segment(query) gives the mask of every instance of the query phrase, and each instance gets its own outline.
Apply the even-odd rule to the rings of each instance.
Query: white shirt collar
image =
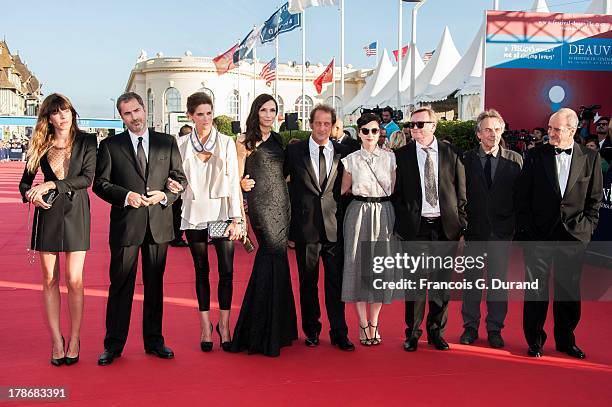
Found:
[[[311,135],[309,138],[309,146],[311,150],[318,150],[318,149],[320,146],[321,145],[317,144],[313,139]],[[324,150],[333,151],[333,144],[331,140],[329,138],[327,142],[324,146],[325,147]]]
[[[143,142],[146,141],[148,141],[149,136],[149,132],[148,127],[143,134],[142,136],[139,136],[132,132],[132,131],[128,129],[128,132],[129,134],[132,139],[138,141],[138,139],[139,137],[143,137]]]
[[[417,143],[415,139],[417,150],[421,150],[427,148],[431,148],[431,150],[437,153],[438,151],[438,142],[436,137],[434,136],[433,142],[428,146],[423,145],[418,142]]]

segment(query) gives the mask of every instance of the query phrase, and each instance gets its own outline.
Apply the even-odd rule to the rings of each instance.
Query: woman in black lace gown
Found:
[[[292,291],[287,253],[287,245],[290,217],[290,205],[287,185],[283,174],[284,152],[280,136],[271,129],[277,114],[277,103],[271,95],[262,94],[254,100],[247,122],[247,131],[237,139],[239,171],[256,183],[247,196],[250,224],[258,241],[258,249],[250,278],[234,333],[232,348],[233,352],[247,351],[251,353],[261,353],[268,356],[279,356],[281,347],[290,345],[292,341],[297,339],[297,325],[294,299]]]

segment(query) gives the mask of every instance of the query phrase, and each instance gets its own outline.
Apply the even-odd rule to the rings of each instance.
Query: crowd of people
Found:
[[[509,243],[513,240],[576,242],[568,251],[563,247],[525,248],[525,280],[539,282],[537,290],[525,293],[523,327],[530,357],[543,355],[550,274],[553,268],[553,284],[570,292],[570,298],[555,298],[554,305],[556,350],[577,358],[585,358],[573,335],[580,318],[580,274],[585,246],[597,226],[602,194],[601,156],[573,139],[579,121],[575,111],[564,107],[549,117],[547,141],[524,156],[501,145],[505,125],[501,114],[494,110],[482,111],[476,122],[477,148],[463,153],[435,136],[438,119],[430,107],[415,109],[401,130],[392,120],[392,112],[364,113],[357,122],[358,142],[329,105],[315,105],[310,114],[311,135],[306,140],[293,140],[285,147],[279,134],[272,130],[279,111],[274,97],[264,93],[253,100],[244,132],[234,140],[213,127],[214,103],[205,93],[194,93],[187,99],[187,114],[194,126],[184,126],[178,138],[147,128],[145,104],[138,94],[130,92],[117,97],[116,106],[127,131],[104,139],[96,149],[96,138],[79,130],[75,108],[65,96],[52,93],[42,103],[19,188],[25,202],[35,205],[31,249],[39,252],[43,278],[43,298],[52,341],[51,363],[56,366],[75,364],[79,359],[81,322],[83,315],[83,263],[90,244],[90,209],[87,188],[111,205],[109,242],[110,266],[105,338],[98,365],[109,365],[122,354],[128,334],[139,252],[142,256],[144,292],[143,335],[145,352],[168,360],[175,356],[162,335],[164,275],[168,245],[188,246],[193,259],[200,328],[199,346],[204,353],[212,351],[214,330],[224,351],[258,353],[273,357],[299,337],[287,249],[293,241],[297,262],[301,326],[306,347],[319,347],[322,328],[318,289],[320,261],[324,271],[324,294],[331,344],[344,352],[354,350],[345,316],[345,304],[354,303],[359,326],[354,329],[363,347],[377,346],[383,341],[381,310],[393,297],[364,288],[364,242],[448,242],[442,255],[453,255],[460,241],[503,243],[491,246],[486,279],[507,275]],[[449,289],[421,289],[405,300],[405,352],[417,351],[424,321],[428,343],[441,351],[450,349],[444,335],[448,315]],[[258,240],[253,267],[233,333],[230,324],[235,243],[241,241],[250,252],[249,229]],[[472,344],[479,337],[481,289],[463,290],[461,344]],[[502,290],[499,298],[487,297],[486,332],[491,348],[504,347],[502,332],[507,312],[507,293]],[[60,325],[59,256],[64,253],[71,329],[67,344]],[[212,243],[218,260],[218,320],[211,311],[208,248]],[[428,277],[437,281],[449,281],[451,270],[439,269]],[[39,169],[45,175],[43,184],[32,185]]]

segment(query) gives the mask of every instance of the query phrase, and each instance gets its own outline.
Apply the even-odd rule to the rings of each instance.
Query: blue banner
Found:
[[[264,44],[273,41],[280,34],[291,31],[297,27],[301,27],[301,14],[293,14],[289,13],[288,8],[289,4],[286,3],[278,10],[264,23],[260,36],[261,43]]]

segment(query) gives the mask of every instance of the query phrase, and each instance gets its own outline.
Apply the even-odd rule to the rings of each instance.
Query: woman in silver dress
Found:
[[[380,130],[380,118],[370,112],[361,116],[357,122],[362,143],[361,149],[343,158],[342,162],[345,169],[342,182],[342,194],[351,192],[355,197],[348,207],[344,222],[344,260],[342,294],[342,300],[346,302],[355,302],[360,324],[360,343],[365,346],[381,344],[378,326],[379,314],[383,303],[391,303],[391,291],[377,291],[365,281],[371,280],[367,274],[368,270],[362,270],[361,251],[363,242],[387,242],[392,239],[395,214],[389,198],[394,188],[396,163],[394,153],[380,148],[377,144]]]

